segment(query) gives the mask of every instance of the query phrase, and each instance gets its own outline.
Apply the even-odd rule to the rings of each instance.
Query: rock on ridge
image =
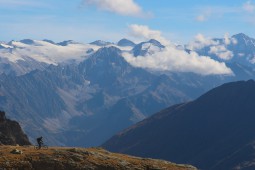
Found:
[[[0,112],[0,144],[7,145],[29,145],[30,143],[27,136],[25,135],[20,126],[18,122],[7,119],[5,115],[5,112],[1,111]]]

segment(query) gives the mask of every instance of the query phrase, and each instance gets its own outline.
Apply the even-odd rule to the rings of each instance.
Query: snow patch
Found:
[[[70,117],[79,116],[83,114],[82,112],[77,111],[77,109],[75,107],[77,104],[79,100],[78,96],[80,91],[78,90],[68,90],[60,89],[59,87],[58,92],[59,93],[61,97],[64,101],[67,107],[67,113],[68,113]]]
[[[0,45],[5,48],[13,48],[15,47],[5,44],[1,43]]]
[[[56,133],[60,131],[62,129],[63,125],[62,121],[60,119],[56,118],[46,118],[43,122],[43,124],[44,128],[45,128],[51,132]]]
[[[24,56],[29,57],[35,60],[36,61],[56,65],[60,63],[64,63],[70,61],[74,61],[72,60],[79,62],[85,59],[86,59],[87,55],[89,55],[85,52],[91,49],[95,51],[101,48],[95,45],[87,44],[69,44],[66,46],[62,46],[43,41],[34,40],[34,44],[31,45],[16,41],[12,41],[11,44],[14,46],[8,46],[10,47],[14,47],[14,52],[5,51],[1,50],[0,52],[0,56],[8,59],[12,62],[16,62],[18,60],[24,60]]]

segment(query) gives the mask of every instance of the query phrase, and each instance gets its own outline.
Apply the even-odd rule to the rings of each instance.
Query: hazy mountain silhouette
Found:
[[[137,156],[157,158],[165,159],[176,162],[188,163],[203,169],[223,170],[234,169],[254,169],[255,137],[255,82],[252,80],[229,83],[225,84],[210,91],[203,95],[193,102],[186,103],[172,106],[137,124],[116,135],[106,142],[103,146],[111,151],[131,154]]]
[[[120,39],[122,40],[118,41],[117,45],[119,46],[126,47],[124,46],[129,46],[134,47],[136,44],[133,42],[129,40],[124,38],[125,39]]]
[[[100,40],[96,40],[96,41],[90,43],[90,44],[100,46],[105,46],[113,44],[113,43]]]

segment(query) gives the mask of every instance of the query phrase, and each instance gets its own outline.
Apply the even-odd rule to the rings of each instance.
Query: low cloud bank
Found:
[[[236,44],[237,42],[237,40],[233,38],[230,38],[228,33],[227,32],[224,36],[223,42],[219,42],[219,40],[215,40],[208,38],[201,34],[199,34],[195,37],[195,41],[192,42],[187,45],[187,48],[191,50],[199,50],[205,47],[209,47],[210,49],[209,53],[212,54],[216,55],[219,58],[223,60],[230,60],[234,56],[233,52],[227,49],[227,46],[231,44]]]
[[[219,62],[214,60],[207,56],[199,56],[195,51],[188,52],[174,45],[170,41],[163,37],[160,31],[150,29],[148,26],[142,25],[130,25],[130,31],[131,35],[145,39],[156,39],[162,42],[166,46],[166,48],[153,54],[148,54],[144,56],[139,56],[135,57],[130,53],[123,53],[124,58],[131,64],[134,66],[139,67],[155,70],[162,71],[187,72],[191,72],[203,75],[232,75],[233,73],[231,69],[226,66],[224,62]],[[218,48],[218,44],[214,41],[206,38],[202,35],[197,35],[197,42],[190,44],[193,49],[201,48],[206,45],[210,45],[212,44]],[[219,52],[219,50],[224,51],[226,49],[212,49],[211,52],[214,53]],[[228,38],[226,36],[225,43],[230,43]],[[224,56],[221,54],[223,58],[229,56]]]

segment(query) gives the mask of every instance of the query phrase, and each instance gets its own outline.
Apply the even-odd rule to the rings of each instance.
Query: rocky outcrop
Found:
[[[27,136],[25,135],[20,126],[18,122],[7,119],[5,115],[5,112],[1,111],[0,112],[0,144],[5,145],[29,145],[30,143]]]
[[[149,170],[196,170],[196,168],[192,166],[188,165],[179,165],[165,161],[161,160],[149,159],[133,157],[127,155],[111,153],[101,148],[90,148],[86,149],[82,148],[69,148],[51,147],[48,149],[35,150],[33,146],[27,147],[2,146],[0,149],[0,167],[4,169],[8,169],[45,170],[80,170],[84,169],[93,170],[127,170],[131,169],[144,170],[144,169]],[[21,154],[17,154],[9,153],[15,149],[23,152]]]

